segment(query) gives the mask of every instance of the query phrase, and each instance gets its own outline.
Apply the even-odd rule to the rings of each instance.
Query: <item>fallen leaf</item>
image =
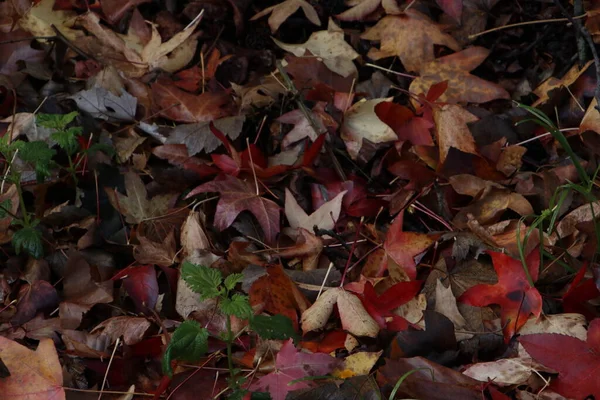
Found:
[[[346,111],[340,132],[341,136],[352,159],[356,160],[363,144],[363,138],[373,143],[381,143],[394,141],[398,139],[394,130],[380,119],[375,112],[375,107],[380,103],[388,101],[391,99],[374,99],[370,100],[364,100],[356,103]]]
[[[138,235],[137,237],[139,244],[133,246],[133,255],[137,262],[141,264],[153,264],[164,267],[168,267],[174,264],[177,260],[177,246],[175,237],[175,233],[173,230],[167,234],[164,242],[157,242],[150,240],[144,236]]]
[[[562,218],[556,227],[556,231],[561,239],[562,238],[580,231],[577,230],[577,225],[594,220],[600,213],[600,202],[594,202],[580,206]]]
[[[481,400],[482,396],[481,383],[454,370],[422,357],[415,357],[411,358],[403,358],[396,360],[385,358],[385,365],[377,371],[377,382],[384,388],[392,389],[399,379],[405,377],[397,393],[405,398],[436,400],[458,399],[465,400]]]
[[[162,78],[153,83],[151,87],[155,111],[165,118],[180,122],[189,123],[207,122],[232,115],[233,111],[230,95],[225,92],[216,93],[214,92],[206,92],[199,95],[190,94],[178,88],[170,81],[165,78]]]
[[[73,10],[54,10],[55,0],[42,0],[31,7],[23,17],[19,19],[18,23],[21,28],[31,33],[35,37],[40,37],[55,36],[56,34],[52,27],[53,26],[62,34],[71,41],[75,40],[79,37],[84,35],[83,31],[72,29],[76,21],[77,15]]]
[[[211,192],[216,192],[220,193],[220,198],[218,203],[214,220],[214,225],[220,230],[224,230],[232,224],[240,212],[245,211],[250,211],[257,219],[268,242],[273,243],[280,229],[280,207],[274,202],[262,197],[256,192],[257,188],[252,184],[234,177],[227,175],[222,175],[213,181],[198,186],[189,193],[186,198],[191,197],[200,193]]]
[[[109,23],[114,24],[118,22],[127,12],[131,8],[138,6],[138,5],[150,2],[150,0],[128,0],[124,1],[116,0],[103,0],[101,3],[102,11],[104,15]]]
[[[291,192],[286,187],[285,206],[285,213],[291,228],[301,228],[313,233],[314,225],[320,229],[329,230],[333,229],[341,211],[342,200],[347,191],[343,191],[309,215],[302,209]]]
[[[436,2],[444,12],[454,19],[456,22],[460,24],[462,15],[463,5],[463,0],[436,0]]]
[[[570,336],[551,333],[529,335],[519,338],[519,341],[533,358],[548,368],[558,371],[559,377],[551,382],[551,388],[566,397],[582,399],[600,393],[600,381],[594,378],[600,367],[600,341],[600,319],[594,319],[588,329],[587,342]]]
[[[290,318],[296,329],[298,322],[298,312],[303,313],[309,306],[309,302],[296,285],[287,275],[281,266],[277,265],[267,268],[267,274],[260,277],[253,283],[248,293],[251,306],[260,306],[265,311],[274,315],[280,314]]]
[[[138,36],[139,30],[134,29],[131,24],[126,35],[119,34],[101,24],[98,15],[92,12],[88,12],[77,17],[77,22],[93,35],[80,39],[77,43],[83,47],[91,47],[97,53],[104,53],[113,57],[106,60],[117,67],[130,77],[140,77],[150,70],[159,69],[169,72],[174,72],[186,66],[194,56],[197,44],[196,34],[192,34],[202,18],[198,19],[164,43],[155,25],[150,25],[150,39],[146,41]],[[132,22],[137,20],[132,17]]]
[[[498,304],[501,308],[501,318],[506,344],[513,337],[526,322],[530,314],[540,317],[542,306],[542,299],[540,294],[534,286],[529,282],[528,276],[534,283],[538,277],[540,258],[539,248],[534,250],[526,258],[528,270],[526,274],[520,260],[514,259],[502,253],[490,251],[494,267],[498,275],[498,283],[494,285],[484,284],[473,286],[460,296],[458,301],[467,304],[480,307],[492,304]]]
[[[321,58],[326,66],[332,71],[344,77],[346,77],[357,74],[357,70],[352,60],[357,59],[359,55],[344,39],[344,31],[340,29],[330,18],[327,30],[312,33],[308,40],[304,43],[300,44],[287,44],[274,39],[275,43],[281,48],[293,54],[298,57],[304,57],[307,50],[313,55]]]
[[[128,171],[124,178],[127,197],[113,189],[106,188],[106,192],[113,207],[126,217],[126,222],[133,224],[138,224],[144,221],[162,216],[167,213],[173,195],[159,195],[155,196],[151,199],[147,199],[147,191],[145,186],[139,175],[132,171]]]
[[[376,337],[379,332],[379,326],[366,310],[357,296],[338,287],[332,288],[322,293],[315,303],[302,314],[302,329],[304,333],[323,328],[333,311],[334,305],[337,304],[342,326],[345,330],[356,336],[361,336]]]
[[[318,131],[316,132],[311,123],[300,109],[293,110],[282,115],[276,119],[279,122],[285,124],[293,124],[294,128],[289,132],[287,133],[282,142],[282,146],[286,148],[303,139],[308,138],[312,141],[317,140],[318,135],[327,131],[323,121],[312,110],[307,110],[315,124]]]
[[[46,311],[57,306],[59,299],[57,291],[51,283],[39,280],[31,284],[27,284],[20,287],[17,297],[17,312],[11,317],[11,324],[15,326],[19,326],[33,319],[39,311]]]
[[[113,122],[125,122],[134,121],[136,112],[137,103],[137,99],[123,89],[121,95],[117,96],[103,88],[99,87],[95,87],[91,89],[81,91],[69,97],[75,101],[79,109],[88,113],[96,118],[106,120]]]
[[[150,265],[141,265],[128,267],[120,271],[112,279],[113,281],[118,280],[123,280],[123,285],[129,295],[133,301],[138,311],[151,314],[155,307],[158,299],[159,290],[158,283],[154,266]]]
[[[467,367],[463,372],[464,375],[483,382],[493,381],[495,384],[503,386],[525,384],[527,380],[531,377],[533,370],[531,363],[531,359],[511,358],[506,358],[488,362],[480,362]]]
[[[318,353],[312,354],[299,351],[295,348],[291,339],[286,341],[277,355],[275,363],[275,371],[268,374],[260,378],[255,382],[250,385],[249,390],[254,391],[265,391],[270,393],[272,400],[285,400],[288,393],[293,390],[308,388],[312,386],[311,381],[303,378],[314,376],[323,376],[327,374],[335,368],[339,362],[334,358],[326,354]]]
[[[467,322],[459,310],[457,305],[456,298],[453,293],[451,286],[445,287],[441,280],[437,280],[435,291],[435,306],[434,311],[438,312],[446,317],[454,324],[455,330],[466,330],[467,326]],[[458,341],[471,338],[474,334],[468,334],[460,332],[455,332]]]
[[[0,378],[0,392],[9,398],[29,400],[65,400],[66,396],[63,387],[63,377],[62,370],[54,344],[51,339],[41,339],[35,352],[13,341],[0,336],[0,357],[10,373],[10,377]]]
[[[118,338],[123,337],[123,342],[127,345],[133,345],[140,342],[151,325],[147,318],[123,316],[108,318],[92,329],[90,333],[101,333],[111,338],[113,344]]]
[[[202,151],[209,154],[215,150],[222,143],[211,131],[209,127],[210,122],[214,124],[215,128],[224,133],[228,137],[233,140],[237,138],[241,132],[245,120],[245,116],[233,116],[218,119],[191,124],[182,124],[175,127],[170,133],[165,143],[168,144],[182,144],[186,145],[189,156],[193,156]]]
[[[383,247],[386,253],[399,267],[403,269],[410,280],[416,279],[416,265],[415,258],[423,253],[433,244],[435,240],[427,234],[412,232],[406,232],[402,230],[403,220],[403,213],[400,213],[389,228]]]
[[[592,62],[588,62],[581,67],[578,63],[572,66],[562,78],[551,77],[542,82],[533,92],[536,96],[540,97],[532,104],[532,107],[537,108],[550,99],[551,92],[562,87],[569,87],[588,69]]]
[[[94,305],[110,303],[113,301],[113,282],[109,280],[101,281],[97,278],[99,274],[97,267],[90,265],[80,253],[70,253],[67,263],[63,283],[63,296],[64,300],[59,304],[59,314],[61,322],[61,326],[66,329],[74,329],[78,328],[82,320],[84,314],[90,310]]]
[[[268,21],[272,33],[276,32],[281,25],[285,21],[300,8],[301,8],[307,19],[315,25],[320,26],[321,24],[317,12],[311,4],[304,0],[286,0],[265,9],[250,18],[251,21],[258,19],[266,15],[271,14]]]
[[[498,99],[509,99],[510,97],[507,91],[498,85],[470,74],[469,71],[473,70],[486,59],[490,51],[482,47],[471,47],[462,51],[430,61],[419,68],[420,76],[412,81],[409,90],[413,93],[426,93],[432,85],[444,81],[448,81],[448,89],[439,97],[438,102],[449,103],[469,102],[474,103],[483,103]]]
[[[393,331],[406,329],[409,325],[408,321],[398,315],[391,313],[404,304],[415,298],[418,294],[422,286],[422,281],[399,282],[389,287],[378,295],[373,285],[370,281],[366,281],[361,291],[351,290],[360,295],[361,300],[366,310],[377,322],[381,329],[386,329]]]
[[[383,353],[383,350],[378,352],[366,352],[364,351],[355,353],[348,356],[344,359],[343,364],[332,372],[332,375],[341,379],[346,379],[353,376],[362,375],[368,375]]]
[[[435,125],[435,131],[439,149],[439,158],[440,164],[444,163],[451,147],[453,147],[466,153],[478,154],[475,141],[467,125],[479,119],[458,105],[449,104],[444,106],[433,108],[433,117]]]
[[[426,16],[410,8],[403,14],[384,17],[374,26],[361,35],[362,39],[381,42],[380,49],[371,49],[368,54],[371,59],[376,60],[384,58],[398,56],[407,71],[421,72],[422,77],[424,75],[422,70],[425,66],[427,72],[434,69],[426,66],[428,62],[434,62],[434,44],[443,45],[455,51],[461,50],[459,44],[449,35],[442,32],[441,26],[433,22]],[[420,93],[413,88],[414,81],[410,88],[411,92]],[[423,94],[428,90],[421,90]],[[436,82],[445,80],[441,79]]]
[[[297,242],[294,246],[279,250],[277,254],[278,256],[283,258],[294,257],[298,257],[302,258],[302,267],[303,271],[309,271],[318,269],[320,255],[324,247],[323,239],[302,228],[299,228],[299,234],[297,238]]]

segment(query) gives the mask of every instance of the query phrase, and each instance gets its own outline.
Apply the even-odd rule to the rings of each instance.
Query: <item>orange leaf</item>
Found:
[[[380,49],[372,48],[367,56],[375,60],[389,57],[398,56],[407,71],[421,71],[429,62],[434,60],[434,45],[437,44],[446,46],[457,52],[460,48],[459,44],[449,35],[441,31],[441,27],[422,14],[411,9],[400,15],[389,15],[380,20],[377,24],[362,35],[362,39],[381,42]]]
[[[10,376],[0,379],[0,392],[2,398],[7,398],[29,400],[62,400],[66,398],[62,385],[63,381],[62,370],[53,341],[49,339],[42,339],[36,351],[32,351],[16,342],[0,336],[0,357],[10,372]]]
[[[420,71],[420,76],[411,83],[409,90],[414,93],[426,93],[432,85],[444,81],[448,81],[448,89],[439,97],[438,101],[454,103],[462,102],[483,103],[497,99],[509,99],[510,97],[507,91],[498,85],[470,74],[469,72],[481,64],[489,54],[489,50],[482,47],[471,47],[460,52],[439,58],[423,65]]]

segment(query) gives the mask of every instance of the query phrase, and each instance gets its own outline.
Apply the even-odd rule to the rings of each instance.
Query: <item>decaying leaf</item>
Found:
[[[313,33],[305,43],[301,44],[286,44],[274,39],[276,44],[283,49],[293,54],[298,57],[303,57],[308,50],[312,55],[322,58],[326,66],[332,71],[344,77],[356,75],[357,71],[355,66],[352,60],[356,59],[359,55],[344,39],[344,32],[330,19],[327,30]]]
[[[380,143],[394,141],[398,138],[393,129],[382,121],[375,112],[375,107],[382,102],[389,101],[389,99],[373,99],[356,103],[346,111],[344,121],[341,127],[341,135],[346,145],[348,152],[353,159],[356,159],[363,145],[363,138],[373,143]]]
[[[234,221],[240,212],[247,210],[254,214],[262,228],[268,242],[273,242],[280,229],[280,209],[278,205],[271,200],[261,197],[257,192],[253,184],[228,175],[223,175],[220,180],[211,181],[197,187],[190,192],[187,197],[191,197],[200,193],[211,192],[217,192],[221,194],[217,208],[214,223],[218,229],[223,230],[230,226]]]
[[[309,21],[316,25],[321,25],[318,15],[314,7],[304,0],[286,0],[273,6],[266,8],[252,17],[251,20],[255,20],[269,14],[271,14],[268,21],[272,33],[278,30],[281,24],[284,22],[300,8]]]
[[[16,342],[0,336],[0,357],[10,373],[10,377],[0,378],[0,390],[3,396],[16,399],[41,400],[62,400],[66,399],[63,383],[62,370],[54,344],[51,339],[42,339],[34,352]]]
[[[456,51],[460,50],[460,46],[450,35],[443,33],[440,26],[432,21],[426,16],[410,8],[404,14],[383,17],[377,24],[362,35],[362,39],[381,42],[379,49],[370,49],[368,56],[375,60],[396,56],[400,58],[406,70],[419,72],[424,75],[422,69],[429,62],[435,62],[433,48],[434,44],[444,45]],[[411,89],[415,94],[420,92],[411,85]],[[422,94],[427,92],[423,89]],[[438,82],[445,80],[441,78]]]
[[[470,74],[469,71],[473,70],[486,59],[490,51],[482,47],[471,47],[459,52],[433,60],[419,68],[420,76],[412,81],[409,90],[414,93],[426,93],[432,85],[444,81],[448,81],[448,89],[439,97],[438,102],[457,103],[461,102],[482,103],[497,99],[508,99],[509,95],[507,91],[498,85]]]
[[[356,336],[361,336],[376,337],[380,328],[376,321],[371,317],[357,297],[341,288],[331,288],[323,293],[315,303],[302,314],[302,329],[304,333],[320,329],[324,327],[333,311],[334,306],[337,304],[342,326],[346,330]]]

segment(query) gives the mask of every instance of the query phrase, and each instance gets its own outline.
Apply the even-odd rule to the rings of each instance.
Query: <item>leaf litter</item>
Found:
[[[428,399],[589,398],[600,395],[597,379],[600,323],[598,174],[600,120],[594,54],[582,50],[599,35],[595,2],[576,12],[570,4],[535,2],[517,8],[509,1],[446,0],[407,2],[379,0],[192,1],[181,10],[164,3],[102,0],[90,3],[43,0],[2,3],[0,78],[0,157],[3,167],[0,200],[0,392],[14,399],[63,399],[79,391],[106,398],[306,398],[417,398]]]

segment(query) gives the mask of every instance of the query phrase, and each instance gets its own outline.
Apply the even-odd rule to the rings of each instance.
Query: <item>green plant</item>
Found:
[[[527,218],[534,218],[527,230],[522,240],[517,240],[519,255],[522,264],[529,281],[533,285],[525,260],[525,250],[532,231],[538,230],[540,239],[543,244],[544,234],[551,234],[555,228],[558,217],[569,193],[576,192],[582,195],[589,203],[593,220],[596,221],[594,204],[597,200],[592,191],[597,176],[600,171],[600,166],[591,178],[580,162],[578,157],[571,147],[567,139],[550,118],[538,109],[525,105],[517,103],[518,107],[523,108],[534,117],[519,122],[518,124],[531,121],[545,128],[563,148],[571,160],[576,170],[581,183],[569,182],[557,188],[551,197],[548,209],[542,211],[539,216],[535,215],[521,218],[521,222]],[[557,262],[570,272],[576,272],[566,263],[562,262],[543,249],[543,245],[541,244],[541,259],[539,263],[543,264],[543,257],[548,257]],[[596,235],[597,249],[600,249],[600,224],[595,221],[594,226]],[[520,223],[517,228],[517,238],[521,238]]]
[[[245,392],[242,386],[246,378],[240,375],[239,369],[233,367],[232,349],[236,336],[232,330],[231,317],[250,320],[250,328],[263,338],[268,339],[279,339],[298,338],[290,319],[282,315],[268,316],[254,316],[247,296],[236,292],[235,287],[243,278],[243,274],[232,274],[224,278],[219,270],[200,265],[184,262],[181,269],[181,276],[191,289],[200,295],[201,300],[217,299],[219,309],[226,317],[226,331],[220,339],[226,342],[228,367],[230,373],[228,382],[231,393],[230,398],[240,398]],[[185,321],[174,331],[172,337],[163,357],[163,369],[166,374],[172,375],[172,360],[182,360],[192,362],[198,361],[207,351],[209,331],[194,321]]]
[[[4,218],[10,215],[13,219],[11,224],[16,231],[12,237],[12,243],[17,254],[24,251],[35,258],[42,258],[43,252],[42,233],[37,228],[40,221],[32,214],[27,211],[25,204],[22,187],[22,171],[19,164],[14,161],[18,158],[24,163],[34,166],[38,181],[43,181],[50,173],[51,159],[57,153],[45,143],[40,141],[28,142],[19,140],[11,141],[10,135],[6,135],[0,139],[0,153],[4,157],[6,165],[4,176],[4,181],[15,185],[17,195],[19,203],[20,215],[14,214],[11,210],[13,206],[11,199],[6,199],[0,206],[0,217]]]
[[[36,124],[40,126],[53,130],[50,136],[66,154],[68,159],[68,165],[67,170],[77,185],[77,179],[76,172],[79,165],[84,158],[80,156],[79,161],[75,162],[73,157],[78,151],[80,147],[77,139],[82,133],[83,129],[77,126],[67,127],[78,115],[77,111],[66,114],[36,114]],[[32,142],[35,143],[43,143],[41,142]]]

